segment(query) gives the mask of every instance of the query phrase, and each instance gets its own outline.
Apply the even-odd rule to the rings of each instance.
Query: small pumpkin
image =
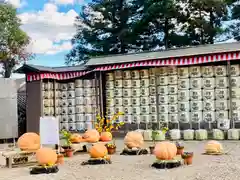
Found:
[[[40,149],[36,151],[36,158],[39,165],[54,165],[57,161],[57,156],[56,151],[50,148],[40,148]]]
[[[70,139],[71,143],[79,143],[85,141],[83,140],[81,135],[77,133],[73,133],[73,135],[72,133]]]
[[[171,160],[176,156],[177,152],[177,148],[175,144],[170,142],[166,142],[168,141],[164,142],[160,142],[156,144],[154,149],[154,153],[157,159],[162,160]]]
[[[22,150],[25,151],[35,151],[39,149],[40,147],[40,136],[38,134],[31,132],[27,132],[29,133],[25,133],[21,136],[19,138],[17,142],[18,147]]]
[[[112,133],[110,132],[102,132],[100,138],[100,140],[104,142],[111,141],[112,139]]]
[[[135,131],[131,131],[127,133],[124,139],[124,143],[129,149],[136,148],[141,148],[143,146],[144,142],[142,133]]]
[[[99,141],[100,137],[99,132],[95,129],[90,129],[92,130],[87,130],[82,137],[85,141],[91,143],[95,143]]]
[[[106,146],[100,143],[97,144],[93,145],[89,150],[90,157],[93,158],[104,158],[108,155],[108,151],[106,147],[104,147]]]
[[[217,141],[211,140],[213,141],[208,141],[206,145],[205,144],[205,149],[206,153],[222,153],[223,151],[223,147],[221,143]]]

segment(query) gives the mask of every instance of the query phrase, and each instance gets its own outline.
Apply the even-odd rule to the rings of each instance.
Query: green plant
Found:
[[[156,127],[155,128],[153,125],[152,130],[153,128],[151,136],[152,140],[154,142],[154,146],[156,144],[156,140],[158,135],[159,135],[159,132]],[[164,135],[168,132],[168,128],[163,126],[160,126],[161,131]]]
[[[154,142],[154,146],[156,143],[156,139],[159,134],[160,133],[156,130],[152,130],[152,136],[151,134],[152,140]]]
[[[182,157],[183,159],[193,156],[193,152],[184,152],[182,155]]]
[[[65,145],[68,146],[70,146],[72,144],[70,140],[71,136],[71,133],[65,130],[62,130],[61,133],[62,137],[60,138],[63,139],[65,141]]]
[[[114,139],[112,143],[108,143],[107,142],[106,147],[111,148],[115,148],[116,146],[115,141]]]

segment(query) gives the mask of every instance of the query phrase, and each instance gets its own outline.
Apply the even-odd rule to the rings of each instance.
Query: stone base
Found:
[[[168,161],[160,161],[154,162],[151,166],[157,169],[170,169],[175,168],[181,166],[181,161],[177,160],[172,160]]]
[[[31,169],[30,174],[34,175],[35,174],[42,174],[57,173],[59,171],[58,166],[54,165],[56,166],[49,167],[45,167],[47,168],[40,166],[36,166]]]
[[[146,149],[133,149],[135,150],[131,149],[125,149],[119,154],[122,155],[144,155],[148,154],[148,150]]]
[[[214,152],[211,153],[209,152],[201,153],[204,155],[217,155],[215,156],[220,155],[227,155],[227,153],[221,152],[212,153]]]
[[[111,160],[107,160],[102,158],[100,159],[96,159],[92,158],[88,160],[81,163],[81,165],[94,165],[107,164],[111,164],[112,163]]]

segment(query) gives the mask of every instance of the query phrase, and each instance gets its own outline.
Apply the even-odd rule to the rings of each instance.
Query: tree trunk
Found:
[[[209,35],[209,40],[210,44],[214,44],[214,15],[212,9],[210,11],[210,27],[211,27]]]
[[[5,78],[10,78],[10,77],[12,73],[12,71],[15,65],[15,60],[13,59],[8,59],[3,62],[3,67],[4,71],[3,76]]]
[[[203,24],[201,23],[200,37],[200,43],[201,45],[205,44],[204,41],[204,33]],[[199,16],[201,20],[202,18],[202,12],[200,8],[199,12]]]
[[[169,39],[169,31],[168,22],[169,24],[168,18],[165,18],[164,27],[164,44],[166,51],[169,47],[169,41],[168,43]]]
[[[12,70],[8,69],[4,70],[4,78],[10,78]]]

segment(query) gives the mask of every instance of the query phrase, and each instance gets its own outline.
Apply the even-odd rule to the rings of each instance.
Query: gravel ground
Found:
[[[204,144],[207,142],[199,142],[193,141],[184,142],[186,152],[187,151],[193,151],[194,153],[193,165],[180,167],[175,169],[167,170],[159,170],[151,168],[150,165],[154,162],[155,158],[153,155],[133,156],[120,156],[119,154],[123,147],[123,140],[117,140],[116,143],[118,147],[118,153],[112,156],[112,164],[108,165],[90,166],[80,166],[81,162],[89,158],[88,154],[78,154],[72,158],[67,159],[64,165],[60,166],[60,171],[56,174],[41,175],[33,176],[29,175],[29,168],[16,168],[10,169],[4,168],[0,168],[0,180],[36,180],[36,176],[40,180],[47,180],[51,179],[58,180],[76,180],[74,179],[83,180],[134,180],[240,180],[240,141],[226,141],[222,142],[225,149],[229,154],[220,156],[210,156],[202,155],[204,148]],[[0,163],[3,164],[3,158],[0,158]],[[150,144],[149,143],[145,143],[146,147]]]

